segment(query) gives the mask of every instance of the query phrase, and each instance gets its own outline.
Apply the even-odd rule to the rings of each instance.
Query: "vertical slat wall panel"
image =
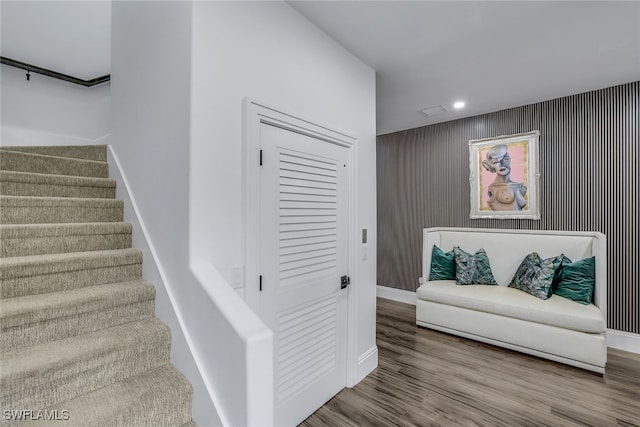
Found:
[[[378,284],[412,291],[417,288],[421,267],[421,230],[426,227],[442,226],[602,231],[608,238],[608,268],[609,328],[640,334],[640,226],[640,81],[623,85],[469,118],[378,136],[377,143],[378,234]],[[530,131],[540,129],[540,162],[541,220],[470,220],[468,140]]]

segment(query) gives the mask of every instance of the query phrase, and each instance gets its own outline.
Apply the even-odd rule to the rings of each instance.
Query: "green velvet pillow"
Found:
[[[484,249],[479,249],[473,256],[456,246],[453,250],[456,266],[456,285],[469,285],[473,284],[484,285],[497,285],[491,270],[489,260]]]
[[[573,262],[566,258],[562,263],[557,279],[554,292],[555,294],[579,303],[585,305],[591,304],[593,300],[593,295],[595,287],[595,257],[592,257]]]
[[[545,300],[551,297],[552,293],[552,287],[556,273],[562,261],[564,255],[543,259],[535,252],[526,256],[521,263],[508,286],[528,293],[538,298]]]
[[[433,245],[430,270],[429,281],[440,280],[455,280],[456,267],[453,250],[445,253],[437,245]]]
[[[572,263],[571,259],[570,259],[563,254],[561,254],[560,257],[560,264],[556,270],[552,286],[552,295],[556,291],[560,273],[562,269],[562,266],[568,264]]]

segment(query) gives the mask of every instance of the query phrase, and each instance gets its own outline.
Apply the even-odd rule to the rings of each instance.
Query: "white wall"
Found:
[[[94,143],[110,133],[110,87],[109,83],[89,88],[32,73],[30,81],[26,80],[24,70],[2,65],[0,71],[2,75],[0,85],[2,108],[2,145],[49,145]]]
[[[360,283],[352,283],[358,303],[357,354],[362,358],[375,348],[376,239],[375,166],[375,73],[284,2],[195,2],[193,8],[192,81],[191,116],[190,248],[193,259],[212,262],[228,281],[241,289],[243,285],[231,268],[243,266],[242,229],[242,171],[241,162],[242,126],[242,99],[248,96],[358,138],[358,161],[359,175],[357,193],[359,205],[358,229],[367,228],[369,237],[367,261],[357,260],[355,267]],[[375,353],[365,362],[360,377],[374,367]]]
[[[157,289],[156,315],[171,327],[172,333],[172,362],[194,385],[193,418],[200,425],[220,425],[220,421],[188,345],[190,334],[182,336],[181,323],[197,333],[198,323],[214,322],[219,319],[203,316],[199,320],[188,316],[192,305],[195,316],[211,310],[199,309],[197,301],[205,303],[208,299],[189,272],[188,238],[189,120],[191,20],[191,2],[113,2],[112,9],[112,133],[111,142],[114,153],[119,160],[123,179],[128,182],[131,197],[135,200],[141,222],[148,233],[150,247],[154,249],[163,277],[153,276]],[[179,311],[173,312],[174,307],[182,307],[186,314]]]
[[[359,139],[358,228],[369,228],[369,258],[354,265],[359,282],[352,284],[358,307],[356,347],[359,358],[375,355],[375,223],[375,73],[326,36],[284,2],[112,2],[112,145],[145,229],[162,270],[168,303],[159,292],[158,316],[172,327],[175,335],[184,325],[185,340],[191,348],[193,359],[179,338],[173,340],[173,361],[195,386],[194,420],[203,426],[224,422],[230,425],[254,424],[260,399],[250,377],[255,370],[268,372],[258,362],[265,358],[249,350],[246,337],[260,335],[266,344],[270,339],[253,313],[245,313],[237,295],[225,291],[224,279],[233,282],[232,267],[242,266],[241,171],[242,98],[250,96],[343,131]],[[376,366],[376,357],[367,357],[357,375],[363,376]],[[222,306],[214,301],[218,298],[234,303]],[[161,313],[167,307],[176,309],[175,315]],[[244,324],[231,319],[234,315],[244,318]],[[212,399],[223,412],[217,412],[211,405]],[[215,269],[220,270],[224,278],[216,278]],[[194,278],[189,265],[198,267]],[[269,379],[263,378],[263,385],[270,386]]]
[[[85,79],[93,78],[109,73],[109,46],[110,2],[93,2],[81,4],[77,2],[0,2],[1,16],[1,52],[3,56]],[[87,144],[103,142],[110,132],[110,87],[108,83],[88,88],[33,73],[29,82],[26,78],[24,70],[2,65],[0,71],[2,145],[42,145]]]
[[[2,1],[0,5],[2,11],[1,24],[2,56],[74,76],[86,80],[109,74],[110,66],[111,0],[75,1],[71,0],[39,1],[28,1]]]

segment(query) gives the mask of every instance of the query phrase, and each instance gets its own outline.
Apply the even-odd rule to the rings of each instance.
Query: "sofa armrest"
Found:
[[[600,310],[604,318],[606,327],[607,321],[607,248],[606,237],[604,234],[597,232],[594,236],[592,247],[592,253],[595,257],[596,267],[595,276],[594,303]]]
[[[429,280],[428,279],[430,275],[430,268],[431,260],[432,248],[434,244],[440,246],[440,236],[439,231],[443,228],[427,228],[423,230],[422,270],[422,276],[419,280],[421,285],[422,284]]]

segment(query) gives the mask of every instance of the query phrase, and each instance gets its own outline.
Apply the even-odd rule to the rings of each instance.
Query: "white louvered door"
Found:
[[[260,294],[260,315],[274,332],[274,384],[275,426],[292,426],[298,424],[342,389],[346,382],[346,290],[341,290],[340,277],[348,274],[348,148],[266,124],[261,124],[260,134],[263,162],[261,169],[260,238],[260,269],[262,277],[262,290]]]

